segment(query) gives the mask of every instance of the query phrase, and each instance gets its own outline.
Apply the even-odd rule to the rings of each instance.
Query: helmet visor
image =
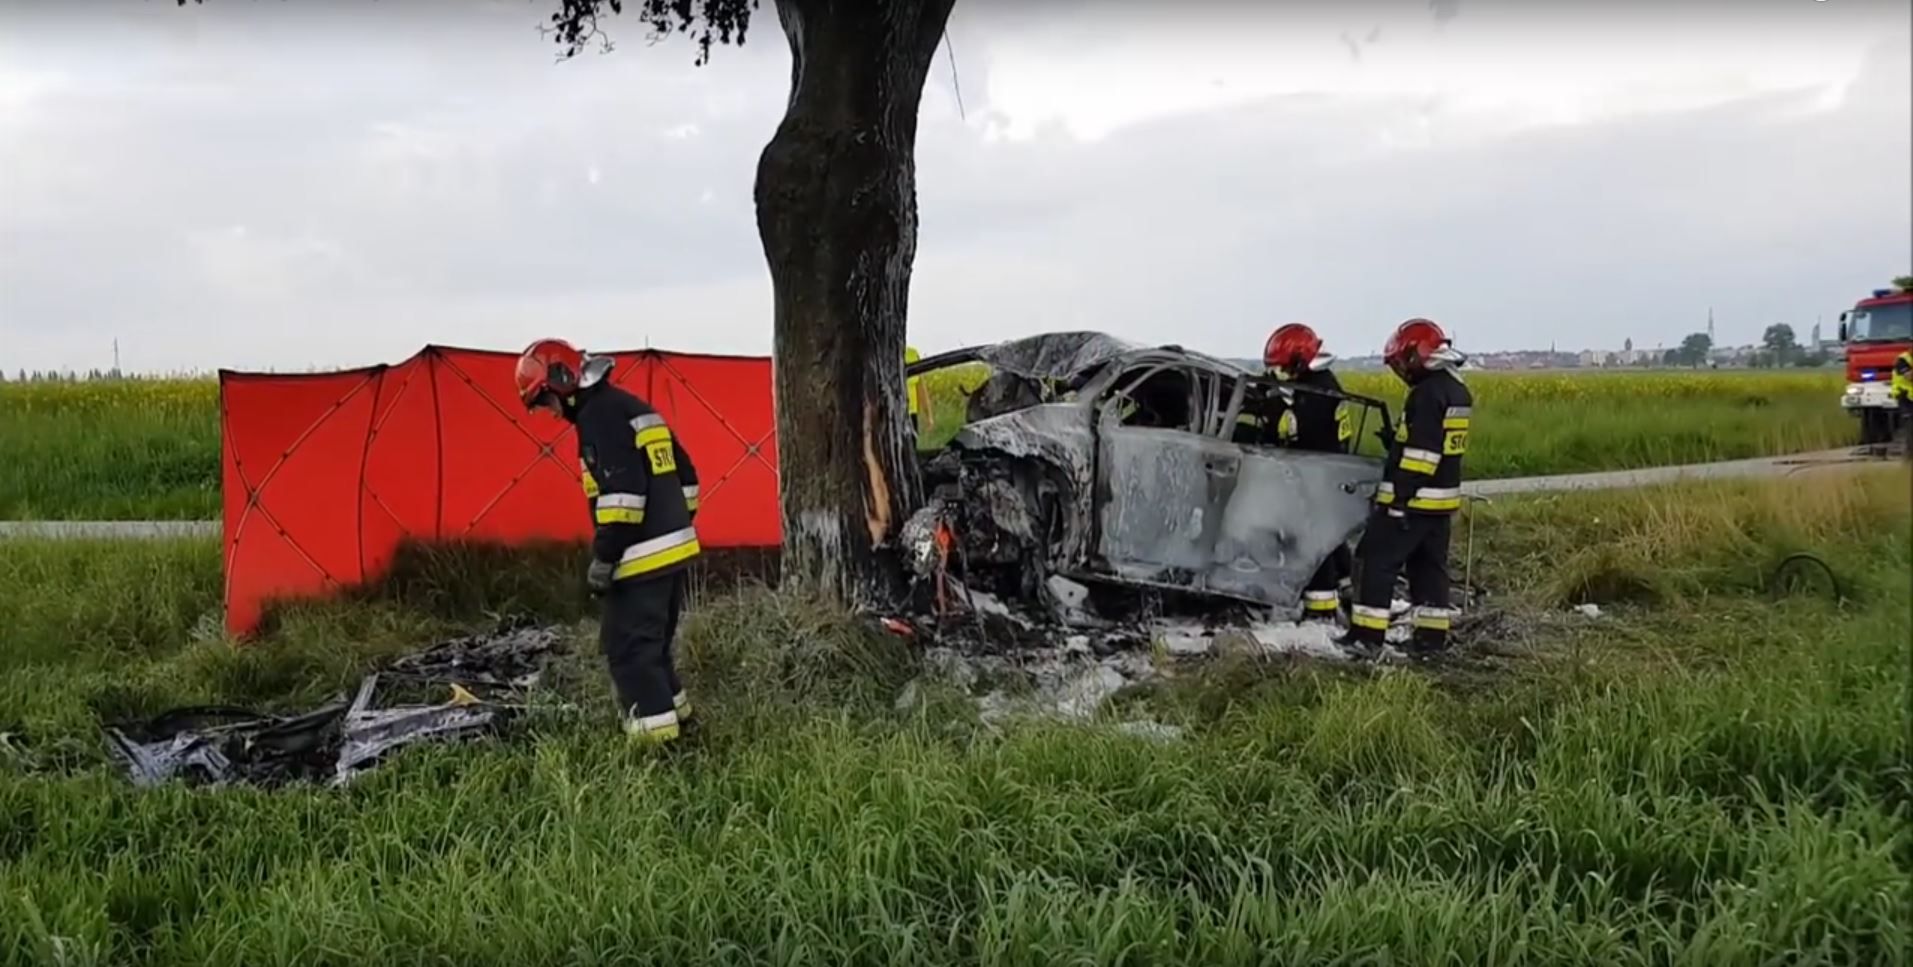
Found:
[[[538,391],[526,401],[527,410],[531,412],[543,411],[552,416],[562,416],[562,407],[556,394],[546,387]]]

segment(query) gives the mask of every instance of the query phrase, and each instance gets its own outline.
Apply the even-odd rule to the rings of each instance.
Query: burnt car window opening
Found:
[[[1197,382],[1189,371],[1175,366],[1159,365],[1138,370],[1134,375],[1127,373],[1118,382],[1119,388],[1104,405],[1105,420],[1113,418],[1122,426],[1162,428],[1198,432]]]

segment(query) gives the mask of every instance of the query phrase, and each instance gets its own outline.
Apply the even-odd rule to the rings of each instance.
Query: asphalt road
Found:
[[[1860,465],[1886,465],[1888,461],[1856,449],[1839,449],[1803,454],[1708,463],[1577,474],[1482,480],[1463,483],[1465,495],[1488,497],[1509,494],[1639,487],[1690,480],[1783,476]]]
[[[1882,465],[1888,462],[1857,449],[1840,449],[1807,454],[1605,472],[1483,480],[1464,483],[1464,494],[1489,498],[1504,495],[1583,490],[1628,488],[1691,480],[1782,476],[1866,464]],[[68,521],[22,522],[0,521],[0,537],[30,537],[76,539],[115,539],[189,537],[216,538],[222,534],[220,521],[116,521],[102,522]]]

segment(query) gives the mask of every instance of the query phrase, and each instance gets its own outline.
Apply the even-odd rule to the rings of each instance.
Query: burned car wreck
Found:
[[[1288,383],[1230,362],[1172,346],[1147,348],[1091,331],[1047,334],[928,357],[906,368],[911,377],[979,363],[989,374],[968,398],[964,424],[941,450],[921,455],[928,505],[910,520],[902,539],[917,575],[955,575],[966,586],[1064,614],[1082,607],[1085,594],[1100,599],[1190,598],[1280,611],[1297,609],[1304,586],[1331,551],[1358,536],[1383,473],[1382,457],[1360,454],[1359,441],[1389,432],[1387,406],[1378,400]],[[1266,430],[1300,395],[1333,396],[1358,428],[1345,453],[1284,447]]]

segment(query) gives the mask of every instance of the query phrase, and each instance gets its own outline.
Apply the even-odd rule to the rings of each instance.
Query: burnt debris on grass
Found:
[[[444,641],[365,676],[351,700],[343,696],[305,713],[284,715],[231,706],[198,706],[171,710],[138,725],[127,724],[106,728],[107,745],[127,776],[139,787],[175,781],[213,785],[237,783],[273,786],[301,781],[344,785],[373,767],[395,749],[424,742],[469,739],[492,733],[521,709],[562,639],[553,627],[519,626]],[[436,701],[423,700],[426,695],[445,696]]]
[[[1407,661],[1397,647],[1411,634],[1405,588],[1398,589],[1387,647],[1381,655],[1356,655],[1337,643],[1346,626],[1338,622],[1302,622],[1298,608],[1271,608],[1217,595],[1099,581],[1079,581],[1053,572],[1039,579],[1002,579],[1006,571],[1042,572],[1040,561],[993,560],[990,569],[961,570],[972,564],[932,507],[912,518],[903,530],[910,593],[905,608],[883,620],[889,631],[916,640],[924,659],[923,682],[954,686],[974,699],[983,722],[993,724],[1019,715],[1080,720],[1091,718],[1117,694],[1176,676],[1181,671],[1224,654],[1271,661],[1305,659],[1338,663]],[[1457,624],[1452,651],[1508,630],[1492,610]],[[922,700],[922,682],[905,689],[896,704],[906,710]],[[1476,589],[1463,587],[1456,591],[1464,606],[1480,600]],[[965,583],[966,574],[980,574],[989,590]]]

